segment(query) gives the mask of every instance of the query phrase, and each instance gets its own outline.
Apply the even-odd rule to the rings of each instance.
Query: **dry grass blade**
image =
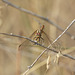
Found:
[[[57,53],[55,58],[54,63],[59,64],[59,59],[62,54],[59,50],[59,53]]]
[[[49,67],[50,69],[51,58],[50,54],[47,59],[47,67],[46,65],[48,71]]]

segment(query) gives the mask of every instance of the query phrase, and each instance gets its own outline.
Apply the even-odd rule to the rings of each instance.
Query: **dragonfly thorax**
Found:
[[[43,32],[44,26],[44,24],[41,28],[35,31],[35,35],[33,39],[35,41],[40,43],[41,42],[45,39],[42,38],[42,34],[44,31]]]
[[[42,36],[42,32],[39,30],[37,30],[37,31],[34,38],[33,39],[34,41],[39,42],[40,42],[40,40],[44,39],[40,36]]]
[[[39,30],[37,30],[36,36],[41,36],[41,31]]]

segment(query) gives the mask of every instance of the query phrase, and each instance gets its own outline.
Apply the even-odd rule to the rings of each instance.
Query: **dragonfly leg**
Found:
[[[39,39],[38,41],[39,37],[35,37],[34,36],[33,41],[39,42]]]
[[[36,41],[41,44],[44,43],[44,39],[42,37],[38,37],[37,36]]]
[[[40,43],[40,37],[39,37],[36,39],[38,43],[39,41]]]
[[[33,40],[37,42],[42,44],[43,42],[44,44],[44,39],[41,37],[34,37]]]
[[[33,40],[36,40],[37,37],[34,37]]]
[[[45,40],[41,37],[41,38],[43,41]]]

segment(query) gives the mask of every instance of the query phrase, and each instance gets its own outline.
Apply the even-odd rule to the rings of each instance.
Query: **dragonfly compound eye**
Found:
[[[40,35],[40,33],[36,33],[36,35]]]

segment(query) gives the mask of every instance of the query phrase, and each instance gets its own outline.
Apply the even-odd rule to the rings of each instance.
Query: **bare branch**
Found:
[[[29,38],[23,36],[11,34],[5,33],[0,33],[1,34],[10,36],[22,38],[26,39],[36,44],[37,45],[41,46],[45,48],[46,48],[47,51],[47,49],[52,51],[56,53],[57,53],[59,52],[53,49],[48,48],[55,43],[67,30],[72,26],[75,21],[75,18],[64,31],[51,43],[53,44],[51,44],[47,47],[39,43],[34,41]],[[75,60],[75,58],[70,57],[69,55],[63,54],[63,56],[65,56]]]
[[[53,22],[47,18],[39,15],[33,12],[26,9],[22,8],[21,7],[16,5],[12,3],[7,0],[2,0],[2,1],[11,6],[21,11],[26,13],[37,17],[43,20],[44,20],[58,28],[59,30],[64,31],[64,29],[63,29],[58,25]],[[65,32],[66,34],[70,36],[74,41],[75,37],[75,36],[74,36],[68,32]]]
[[[40,46],[44,48],[47,48],[49,50],[55,52],[53,53],[57,53],[59,52],[53,49],[49,48],[48,48],[45,46],[41,44],[39,44],[39,43],[32,40],[31,39],[24,36],[17,35],[5,33],[0,33],[0,34],[5,35],[16,37],[23,38],[28,40],[32,42],[32,43],[36,43],[35,44]],[[69,56],[71,55],[64,54],[62,55],[71,59],[75,60],[75,57]]]
[[[0,34],[10,36],[17,37],[21,38],[26,39],[37,45],[42,46],[44,48],[46,48],[56,53],[58,53],[56,50],[47,48],[47,47],[35,41],[34,41],[31,39],[24,36],[16,35],[9,33],[11,34],[5,33],[0,33]]]

